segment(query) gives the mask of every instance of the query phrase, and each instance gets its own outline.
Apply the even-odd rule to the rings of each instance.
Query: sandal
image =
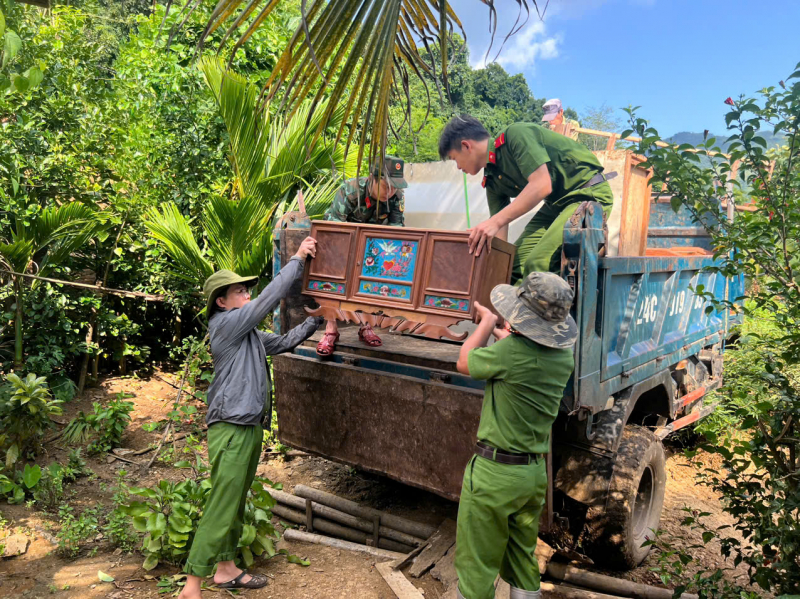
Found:
[[[381,339],[377,336],[369,325],[365,325],[360,328],[358,335],[360,340],[367,345],[371,347],[377,347],[382,345]]]
[[[335,350],[336,343],[339,339],[339,333],[331,333],[325,332],[322,339],[317,345],[316,350],[317,355],[324,357],[330,356]]]
[[[233,580],[223,583],[216,583],[216,587],[224,589],[234,589],[238,588],[247,589],[256,589],[265,587],[268,583],[268,579],[265,575],[257,574],[250,574],[251,578],[248,582],[242,582],[242,579],[247,575],[247,571],[242,571],[242,573]]]

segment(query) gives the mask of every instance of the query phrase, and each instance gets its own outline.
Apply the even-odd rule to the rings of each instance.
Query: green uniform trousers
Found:
[[[208,427],[208,451],[211,470],[210,480],[212,484],[198,528],[194,538],[184,571],[191,575],[203,577],[209,576],[218,562],[235,560],[238,550],[238,543],[241,536],[247,495],[254,479],[262,448],[263,430],[260,425],[244,426],[223,422],[217,422]]]
[[[605,182],[591,187],[574,191],[560,199],[557,206],[546,202],[531,219],[515,243],[517,249],[514,260],[511,283],[516,284],[520,282],[531,272],[560,272],[564,226],[583,201],[595,201],[603,204],[605,213],[609,216],[613,203],[613,195],[609,184]]]
[[[540,588],[540,576],[537,559],[534,554],[537,542],[540,516],[545,502],[547,486],[546,462],[542,458],[527,465],[505,465],[474,455],[465,469],[458,513],[455,564],[460,592],[467,599],[492,599],[495,595],[494,583],[498,574],[513,587],[534,592]]]

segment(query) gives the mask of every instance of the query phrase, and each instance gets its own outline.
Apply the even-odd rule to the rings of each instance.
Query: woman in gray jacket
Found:
[[[217,271],[205,282],[204,293],[207,297],[210,343],[216,377],[208,391],[208,449],[212,486],[184,569],[189,577],[178,599],[201,599],[201,579],[210,575],[217,565],[213,583],[222,588],[260,588],[268,584],[265,576],[243,572],[234,563],[242,530],[247,493],[254,479],[262,447],[263,431],[261,424],[266,407],[267,390],[270,383],[265,361],[267,356],[290,351],[315,332],[323,319],[311,317],[284,336],[258,331],[257,326],[289,292],[290,288],[302,275],[306,258],[316,254],[316,240],[307,236],[296,254],[255,300],[250,300],[249,287],[257,282],[257,277],[242,277],[229,270]]]

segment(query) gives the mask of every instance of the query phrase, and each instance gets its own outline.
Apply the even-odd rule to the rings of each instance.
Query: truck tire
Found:
[[[652,538],[652,530],[658,528],[663,504],[666,485],[666,470],[664,449],[659,439],[650,430],[634,425],[627,425],[623,432],[606,498],[588,510],[587,517],[587,527],[584,539],[587,551],[594,561],[607,567],[622,570],[635,568],[645,559],[650,550],[650,546],[642,547],[648,537]]]

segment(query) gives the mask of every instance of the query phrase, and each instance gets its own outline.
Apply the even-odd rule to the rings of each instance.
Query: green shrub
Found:
[[[179,565],[187,558],[206,501],[212,486],[209,479],[196,480],[189,479],[178,483],[163,480],[151,488],[128,488],[130,495],[142,497],[145,501],[133,501],[121,507],[121,511],[132,519],[133,527],[143,535],[142,551],[145,556],[143,567],[147,570],[153,570],[161,561]],[[254,562],[254,555],[259,556],[266,553],[270,557],[277,554],[273,544],[280,536],[271,523],[271,509],[276,503],[266,488],[280,488],[280,485],[259,477],[254,481],[248,494],[245,511],[243,531],[239,543],[241,558],[247,568]]]
[[[112,500],[114,508],[110,511],[102,528],[103,532],[113,545],[127,552],[132,551],[138,539],[132,528],[130,518],[123,509],[124,504],[128,498],[128,494],[124,482],[127,473],[124,469],[120,469],[117,474],[116,490]]]
[[[750,282],[744,306],[738,292],[715,298],[713,291],[698,284],[693,291],[708,302],[706,314],[732,308],[747,318],[744,334],[735,348],[727,350],[723,386],[716,395],[724,404],[719,414],[700,427],[707,440],[700,446],[715,458],[714,469],[706,465],[701,471],[701,480],[720,495],[723,509],[733,520],[733,529],[702,530],[703,540],[717,538],[723,555],[748,568],[749,583],[775,595],[800,595],[800,462],[797,456],[800,432],[800,246],[800,63],[787,78],[760,90],[757,96],[727,97],[723,103],[731,108],[725,116],[729,137],[719,144],[713,135],[697,146],[664,144],[656,129],[629,107],[631,129],[620,134],[623,138],[634,132],[641,138],[634,149],[648,158],[640,167],[654,169],[650,182],[655,194],[668,198],[676,210],[683,205],[710,236],[715,259],[705,270],[720,277]],[[703,573],[702,589],[694,580],[683,578],[706,597],[741,597],[743,592],[724,580],[721,568]],[[762,130],[781,141],[779,147],[769,148]],[[678,563],[691,559],[679,542]],[[732,209],[747,204],[746,211]]]
[[[41,441],[46,431],[53,427],[49,416],[62,414],[61,401],[52,400],[45,377],[37,377],[32,373],[23,379],[16,374],[12,373],[6,376],[7,384],[0,388],[0,448],[5,451],[5,466],[11,470],[20,456],[36,452],[41,446]]]
[[[81,411],[77,416],[70,421],[66,428],[63,436],[65,441],[70,444],[82,444],[92,440],[87,449],[91,453],[102,453],[107,452],[119,445],[124,432],[131,420],[130,413],[134,407],[133,403],[123,399],[132,396],[120,393],[104,407],[96,401],[93,405],[94,411],[88,415]]]
[[[56,536],[58,543],[57,552],[64,557],[77,557],[85,541],[97,535],[98,531],[98,520],[99,508],[86,509],[76,518],[72,507],[68,505],[62,505],[59,510],[60,529]]]
[[[67,482],[72,482],[84,476],[88,476],[93,474],[91,470],[82,456],[80,448],[76,448],[69,451],[68,456],[68,463],[65,469],[64,477]]]
[[[60,504],[64,496],[64,468],[54,461],[48,467],[44,469],[40,480],[33,492],[33,497],[37,505],[41,508],[47,511],[55,510]]]
[[[16,470],[11,477],[0,474],[0,496],[6,496],[9,504],[21,504],[31,495],[42,477],[42,471],[39,465],[34,465],[26,464],[23,471]]]
[[[39,507],[47,511],[55,511],[64,498],[65,485],[91,473],[80,454],[80,448],[69,452],[68,464],[63,466],[55,461],[42,471],[41,478],[33,490],[33,498]]]

